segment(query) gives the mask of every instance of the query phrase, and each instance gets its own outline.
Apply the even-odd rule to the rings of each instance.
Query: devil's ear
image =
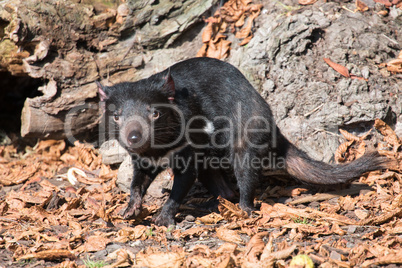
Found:
[[[103,101],[107,100],[109,98],[107,90],[107,88],[102,85],[99,81],[96,81],[96,83],[98,87],[98,91],[100,96],[100,100]]]
[[[164,82],[163,89],[166,93],[167,91],[169,101],[172,103],[174,101],[175,93],[175,84],[173,79],[171,75],[170,68],[169,68],[166,75],[163,78]]]

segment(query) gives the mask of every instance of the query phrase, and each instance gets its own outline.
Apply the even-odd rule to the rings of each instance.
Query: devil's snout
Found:
[[[132,120],[124,124],[120,132],[121,137],[123,141],[131,152],[140,152],[144,150],[148,147],[148,143],[149,128],[144,120]]]
[[[141,142],[142,138],[142,131],[138,130],[133,130],[128,133],[127,141],[129,146],[133,146],[138,143]]]

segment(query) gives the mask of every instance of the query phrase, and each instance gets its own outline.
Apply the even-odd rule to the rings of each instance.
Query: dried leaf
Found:
[[[354,142],[355,141],[349,141],[342,143],[337,149],[335,153],[335,161],[339,163],[340,163],[344,162],[347,158],[348,157],[344,156],[349,148]]]
[[[248,18],[247,23],[247,25],[243,27],[240,31],[236,33],[235,37],[241,39],[248,37],[251,33],[251,31],[253,24],[254,19],[259,16],[259,11],[252,13],[252,15]]]
[[[360,138],[352,134],[345,130],[341,129],[339,129],[339,132],[349,141],[360,141]]]
[[[184,252],[179,253],[177,252],[161,252],[148,254],[141,252],[139,252],[136,256],[136,265],[140,267],[152,267],[157,268],[155,267],[177,268],[182,267],[183,262],[185,261],[185,257]]]
[[[132,266],[133,264],[133,259],[135,259],[135,257],[134,253],[123,248],[121,248],[117,250],[108,255],[106,260],[108,261],[117,259],[117,261],[110,266],[112,267],[125,267]]]
[[[324,60],[329,66],[342,75],[348,78],[350,77],[350,75],[348,69],[345,67],[332,61],[328,58],[324,58]]]
[[[300,194],[308,191],[308,189],[304,188],[296,188],[292,189],[281,189],[278,191],[278,195],[281,196],[291,196],[289,197],[299,196]]]
[[[369,80],[363,77],[361,77],[351,74],[350,73],[350,78],[353,79],[362,80],[367,81]]]
[[[249,262],[256,262],[259,260],[258,258],[262,253],[264,249],[265,245],[264,241],[262,239],[267,236],[268,236],[269,232],[261,232],[256,234],[252,237],[247,245],[246,250],[246,256]]]
[[[206,44],[204,43],[203,45],[198,52],[197,51],[196,57],[205,57],[207,53],[208,44]]]
[[[253,36],[254,35],[249,35],[249,36],[242,40],[239,45],[242,46],[243,46],[249,43]]]
[[[110,239],[102,236],[89,236],[85,244],[85,248],[86,252],[94,252],[102,250],[106,248],[106,246],[110,241]]]
[[[359,209],[355,209],[354,212],[357,217],[361,220],[362,220],[366,219],[369,215],[369,213],[365,210]]]
[[[389,61],[387,64],[387,70],[394,73],[402,73],[402,59],[396,59]]]
[[[381,265],[394,264],[402,264],[402,253],[400,249],[399,252],[395,253],[391,253],[391,254],[380,257],[373,260],[366,260],[362,265],[363,268],[370,267],[377,267]]]
[[[193,237],[199,237],[202,233],[207,232],[208,229],[204,227],[192,227],[194,228],[190,228],[182,232],[181,235],[182,238],[188,237],[192,238]]]
[[[126,227],[122,229],[117,232],[117,236],[115,240],[113,241],[124,243],[128,241],[133,241],[144,238],[144,236],[146,232],[148,229],[148,227],[143,225],[138,225],[133,228],[131,227]]]
[[[204,21],[208,23],[204,30],[202,37],[203,47],[197,52],[197,57],[206,56],[221,59],[225,58],[229,56],[231,42],[226,40],[227,35],[222,35],[227,32],[227,27],[230,27],[229,31],[233,33],[236,32],[236,28],[244,27],[236,33],[236,37],[243,39],[240,45],[246,45],[252,38],[251,30],[253,25],[253,21],[260,13],[263,6],[260,4],[250,4],[251,1],[247,0],[243,1],[229,0],[220,9],[215,12],[214,17],[210,17]],[[243,25],[247,19],[247,25]],[[212,39],[215,41],[211,43]]]
[[[360,158],[361,157],[365,154],[366,149],[365,148],[366,145],[364,141],[362,141],[359,145],[357,150],[356,151],[356,159]]]
[[[224,219],[221,215],[214,212],[212,213],[211,213],[202,217],[196,219],[204,224],[216,224]]]
[[[293,245],[289,247],[282,250],[277,251],[265,256],[264,257],[264,263],[273,263],[274,261],[288,258],[295,250],[298,247],[295,245]]]
[[[374,2],[382,4],[386,6],[387,7],[391,7],[392,5],[392,3],[388,0],[374,0]]]
[[[381,133],[384,137],[384,140],[390,144],[393,145],[395,153],[398,149],[400,145],[401,147],[401,142],[398,138],[396,134],[386,123],[379,119],[376,119],[374,125],[374,126],[377,130],[381,132]]]
[[[43,141],[40,141],[35,147],[36,152],[44,155],[51,158],[56,159],[61,156],[61,150],[62,152],[65,148],[65,142],[62,140],[47,140]]]
[[[219,196],[218,199],[220,204],[219,204],[218,208],[220,212],[221,215],[228,221],[234,221],[248,218],[248,216],[246,212],[241,209],[236,205],[225,199]]]
[[[212,38],[213,34],[213,22],[209,22],[204,30],[202,34],[202,41],[204,44],[209,42]]]
[[[27,254],[17,259],[18,260],[22,260],[31,259],[35,258],[36,259],[53,260],[64,259],[64,258],[75,259],[75,255],[71,252],[67,250],[57,250],[51,249],[53,250],[46,250],[38,252],[31,254]]]
[[[363,12],[368,10],[369,9],[367,5],[363,2],[360,0],[356,0],[356,2],[355,2],[357,10]]]
[[[239,27],[239,28],[243,26],[245,21],[246,15],[244,12],[237,21],[236,20],[235,27]]]
[[[215,43],[213,41],[215,40],[211,40],[209,44],[209,48],[208,48],[206,56],[209,57],[220,59],[223,59],[229,56],[230,50],[230,46],[231,42],[223,39],[221,38],[219,42]]]
[[[388,212],[386,212],[378,216],[359,221],[358,225],[374,225],[381,224],[390,220],[396,216],[400,215],[402,212],[402,194],[397,195],[392,203],[391,207]]]
[[[237,231],[233,230],[226,229],[225,227],[220,227],[216,229],[216,234],[218,238],[224,241],[233,243],[237,243],[239,244],[243,242],[240,236]]]

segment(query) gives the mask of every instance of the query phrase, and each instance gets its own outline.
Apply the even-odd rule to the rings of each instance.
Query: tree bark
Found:
[[[187,0],[179,1],[161,0],[157,2],[150,0],[128,1],[113,9],[100,6],[103,1],[93,1],[98,3],[96,7],[70,0],[55,1],[51,0],[5,0],[0,3],[0,52],[0,72],[8,72],[15,76],[28,76],[42,80],[46,84],[38,89],[44,96],[26,99],[22,113],[21,137],[65,138],[69,135],[81,133],[95,127],[99,121],[100,113],[98,109],[97,85],[93,82],[107,77],[110,83],[116,83],[122,80],[137,80],[137,70],[143,67],[146,54],[143,48],[154,49],[171,45],[187,30],[202,19],[202,15],[216,4],[218,0]]]

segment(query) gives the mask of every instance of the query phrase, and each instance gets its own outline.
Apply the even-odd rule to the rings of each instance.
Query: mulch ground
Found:
[[[167,228],[153,225],[152,219],[161,207],[168,193],[145,197],[144,211],[136,220],[122,220],[120,213],[125,208],[128,196],[115,186],[117,168],[103,165],[97,150],[91,146],[76,142],[74,146],[67,146],[65,142],[53,140],[40,141],[33,147],[18,145],[18,141],[10,145],[0,147],[0,267],[126,267],[274,267],[310,267],[311,262],[322,267],[371,267],[382,265],[392,267],[402,263],[402,172],[400,168],[402,162],[401,139],[383,122],[377,119],[374,130],[384,138],[376,144],[382,155],[398,160],[400,164],[389,170],[366,173],[348,188],[323,192],[319,192],[291,181],[272,179],[268,186],[261,187],[255,201],[257,209],[250,218],[235,204],[220,198],[218,209],[214,212],[204,209],[201,203],[211,203],[209,194],[198,183],[193,189],[176,217],[178,225]],[[343,131],[346,140],[336,152],[336,161],[350,161],[362,154],[366,149],[364,144],[371,134],[358,137]],[[169,175],[155,181],[156,189],[162,189]],[[296,255],[302,266],[296,266],[294,259]]]

